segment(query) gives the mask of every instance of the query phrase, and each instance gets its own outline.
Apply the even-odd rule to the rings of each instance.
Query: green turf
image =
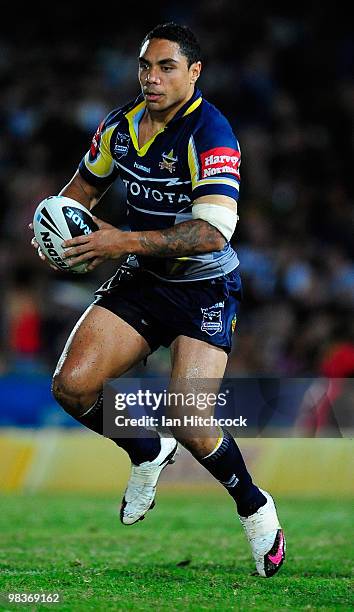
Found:
[[[213,491],[171,492],[160,488],[156,507],[144,521],[130,527],[123,527],[116,518],[117,501],[110,498],[75,495],[0,496],[0,592],[60,592],[62,602],[56,605],[26,606],[20,609],[42,609],[71,611],[146,610],[170,611],[229,610],[351,610],[354,606],[351,590],[351,569],[353,562],[353,500],[331,500],[277,499],[278,508],[288,538],[288,558],[280,573],[272,579],[264,579],[251,575],[254,569],[247,543],[234,514],[233,501],[221,490]],[[0,604],[1,609],[14,610],[20,606]]]

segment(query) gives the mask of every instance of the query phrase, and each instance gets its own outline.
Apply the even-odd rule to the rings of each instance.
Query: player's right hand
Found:
[[[42,261],[46,262],[51,268],[57,271],[60,270],[55,266],[50,262],[50,261],[44,254],[35,237],[33,236],[31,243],[32,247],[36,250],[38,255]],[[33,231],[33,223],[31,223],[27,226]]]

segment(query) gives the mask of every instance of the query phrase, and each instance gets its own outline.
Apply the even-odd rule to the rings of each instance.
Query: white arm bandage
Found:
[[[238,218],[236,210],[232,210],[222,205],[218,205],[206,203],[197,203],[192,206],[192,213],[193,219],[201,219],[206,221],[218,229],[228,242],[229,242],[235,230]]]

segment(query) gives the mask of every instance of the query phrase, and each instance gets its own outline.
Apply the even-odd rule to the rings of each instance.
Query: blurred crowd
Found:
[[[168,19],[187,24],[197,33],[205,52],[204,72],[199,83],[205,97],[227,116],[241,144],[242,155],[239,221],[233,240],[240,260],[245,293],[227,373],[244,375],[305,376],[320,372],[339,346],[353,355],[354,258],[353,151],[354,84],[352,79],[354,47],[347,16],[337,11],[334,21],[332,6],[317,2],[287,7],[273,3],[220,0],[208,0],[191,8],[186,2],[155,3],[140,10],[129,9],[125,20],[114,14],[95,15],[92,20],[76,7],[57,6],[55,16],[27,14],[15,29],[0,34],[0,115],[2,142],[0,150],[0,271],[2,290],[0,317],[0,373],[22,368],[45,372],[52,371],[70,330],[92,298],[93,290],[115,270],[110,262],[88,275],[57,273],[43,265],[30,246],[31,232],[27,227],[40,200],[59,191],[71,178],[97,127],[107,112],[139,94],[136,60],[139,44],[148,29]],[[123,187],[117,180],[97,208],[96,215],[116,225],[124,222],[125,208]],[[354,359],[337,360],[334,376],[354,375]],[[157,373],[169,367],[167,353],[162,349],[150,361]]]

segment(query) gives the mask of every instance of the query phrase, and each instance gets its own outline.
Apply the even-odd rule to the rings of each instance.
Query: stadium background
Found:
[[[118,9],[92,15],[76,5],[57,4],[51,13],[22,10],[15,28],[4,28],[0,35],[0,115],[2,144],[0,152],[0,270],[2,293],[0,312],[0,390],[2,401],[0,420],[0,486],[3,491],[74,490],[121,493],[128,473],[128,460],[111,443],[83,430],[55,404],[50,394],[50,375],[72,326],[90,302],[94,288],[115,269],[109,263],[89,275],[77,277],[55,273],[41,263],[30,246],[31,232],[26,228],[40,199],[57,192],[70,179],[98,124],[109,110],[137,95],[136,50],[146,31],[157,23],[173,19],[194,28],[205,50],[205,69],[200,82],[203,94],[226,114],[240,140],[243,156],[239,222],[234,241],[240,259],[246,295],[227,372],[229,376],[350,376],[354,373],[353,312],[354,299],[352,141],[354,88],[352,78],[354,49],[347,16],[320,2],[286,6],[282,3],[211,0],[204,2],[154,2],[152,6],[126,8],[127,15],[123,21]],[[245,440],[243,446],[250,466],[258,481],[276,493],[325,493],[329,479],[333,482],[332,492],[342,495],[353,494],[351,440],[263,440]],[[117,182],[97,208],[97,216],[116,224],[124,220],[123,190]],[[167,487],[188,481],[196,485],[209,479],[199,467],[191,467],[183,452],[179,462],[164,479]],[[161,350],[149,360],[149,374],[164,375],[169,369],[168,351]]]

